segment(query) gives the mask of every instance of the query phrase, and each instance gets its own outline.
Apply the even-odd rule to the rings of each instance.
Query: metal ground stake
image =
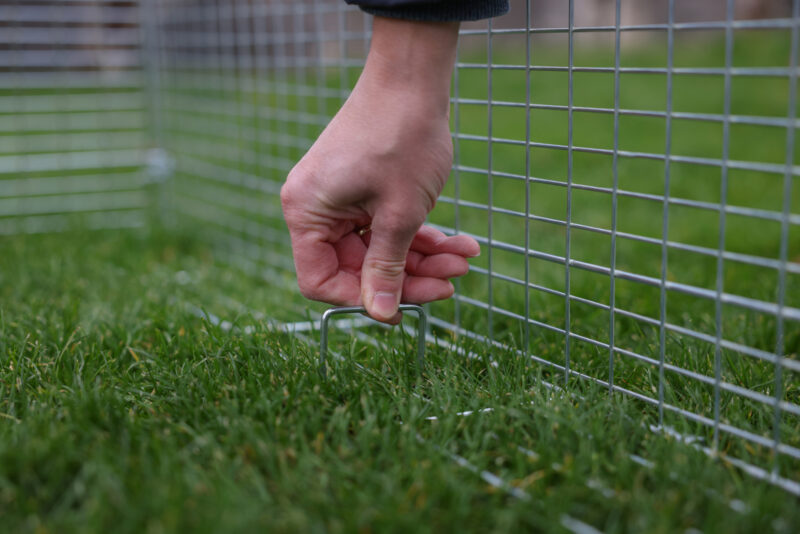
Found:
[[[367,315],[366,309],[361,306],[350,306],[348,307],[342,307],[332,308],[325,311],[322,316],[320,328],[320,372],[325,379],[326,375],[326,363],[328,336],[328,323],[330,318],[335,315],[359,313],[363,315]],[[412,312],[416,313],[418,320],[417,335],[418,333],[417,354],[417,363],[420,371],[423,369],[426,340],[427,317],[423,307],[413,304],[401,304],[398,311],[405,312]]]

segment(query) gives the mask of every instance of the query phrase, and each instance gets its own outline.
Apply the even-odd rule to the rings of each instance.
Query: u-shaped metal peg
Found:
[[[349,307],[342,307],[332,308],[325,311],[322,316],[320,328],[320,355],[319,364],[320,372],[324,379],[326,376],[326,362],[328,338],[328,326],[330,318],[336,315],[358,313],[363,315],[367,315],[366,309],[361,306],[351,306]],[[418,335],[417,352],[417,363],[420,371],[423,369],[426,340],[427,320],[426,314],[422,306],[411,304],[400,304],[399,311],[403,312],[407,311],[416,313],[418,320],[418,324],[417,331]]]

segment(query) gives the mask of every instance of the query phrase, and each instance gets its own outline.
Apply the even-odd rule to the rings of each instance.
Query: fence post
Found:
[[[146,150],[143,155],[145,171],[152,186],[152,211],[153,221],[166,226],[172,226],[174,222],[171,213],[171,199],[166,185],[173,172],[174,162],[165,148],[163,125],[163,112],[161,71],[163,67],[161,58],[164,48],[161,37],[161,26],[159,0],[140,0],[140,58],[144,73],[144,86],[147,124]]]

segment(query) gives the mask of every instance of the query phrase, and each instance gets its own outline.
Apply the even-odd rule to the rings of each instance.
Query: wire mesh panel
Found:
[[[800,340],[800,197],[794,160],[796,120],[798,5],[774,6],[766,19],[732,1],[698,5],[675,1],[644,5],[618,1],[603,10],[594,2],[575,0],[558,6],[545,2],[515,3],[508,17],[463,30],[453,101],[454,138],[458,155],[451,183],[432,219],[443,231],[469,233],[481,243],[484,253],[462,283],[453,302],[435,306],[434,323],[496,346],[506,345],[546,366],[555,382],[586,379],[642,401],[655,430],[680,434],[730,458],[745,458],[764,477],[782,476],[785,487],[798,491],[800,450],[798,381]]]
[[[145,146],[146,102],[140,48],[141,32],[139,3],[134,1],[28,0],[4,2],[0,6],[0,234],[57,230],[75,219],[91,227],[140,226],[148,199],[143,190],[145,176],[141,171]]]

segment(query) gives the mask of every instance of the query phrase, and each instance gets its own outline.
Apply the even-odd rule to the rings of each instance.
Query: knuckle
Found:
[[[373,258],[367,261],[367,269],[373,273],[379,278],[389,280],[401,280],[404,274],[406,263],[405,259],[389,259]]]
[[[298,164],[290,171],[285,182],[281,187],[280,194],[281,203],[284,208],[295,205],[301,200],[301,192],[305,187],[304,185],[307,180],[307,174]]]
[[[287,180],[281,188],[280,193],[280,199],[284,210],[293,204],[295,200],[295,194],[293,190],[294,188],[291,183]]]
[[[418,230],[422,223],[414,214],[406,212],[407,213],[398,213],[387,215],[384,221],[383,227],[390,233],[397,235],[413,235]]]
[[[301,294],[306,298],[313,300],[318,300],[319,295],[318,288],[308,280],[303,277],[298,277],[297,283]]]

